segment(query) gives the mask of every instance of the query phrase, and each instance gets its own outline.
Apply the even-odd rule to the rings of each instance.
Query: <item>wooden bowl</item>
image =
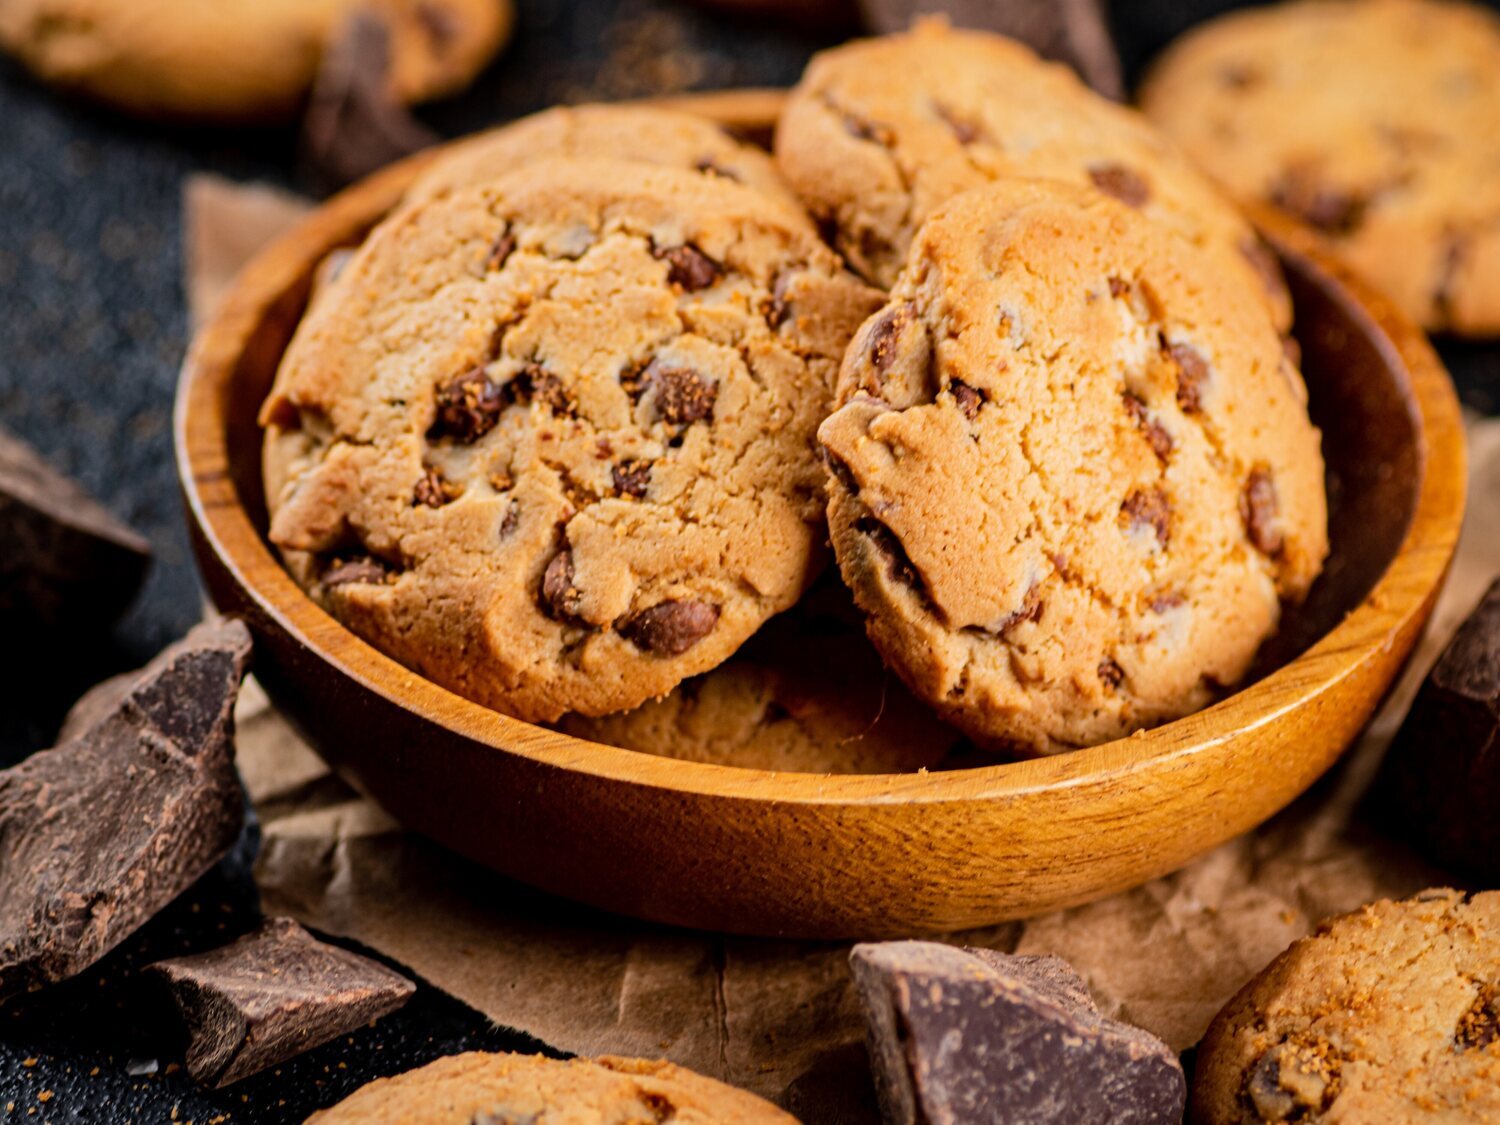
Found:
[[[1454,389],[1423,335],[1329,259],[1314,237],[1268,214],[1256,217],[1283,259],[1294,295],[1314,418],[1323,428],[1329,471],[1333,557],[1307,603],[1289,614],[1255,682],[1203,712],[1127,739],[1058,757],[949,772],[872,776],[798,775],[689,763],[586,742],[505,717],[444,690],[376,651],[321,610],[292,582],[266,542],[256,413],[305,304],[313,268],[331,248],[355,243],[392,206],[429,156],[391,167],[331,200],[247,266],[213,320],[199,333],[181,375],[176,418],[177,455],[199,564],[215,604],[249,623],[256,640],[256,672],[276,703],[332,765],[408,826],[517,880],[614,911],[676,924],[741,933],[850,938],[951,931],[1068,906],[1142,883],[1259,824],[1305,790],[1358,734],[1412,648],[1442,581],[1460,528],[1466,485],[1464,437]],[[749,131],[765,131],[779,104],[775,92],[743,92],[679,103]]]

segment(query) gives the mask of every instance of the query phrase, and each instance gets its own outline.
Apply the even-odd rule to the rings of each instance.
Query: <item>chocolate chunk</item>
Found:
[[[168,989],[190,1035],[185,1066],[194,1081],[221,1088],[357,1029],[403,1006],[416,989],[412,982],[372,960],[318,940],[290,918],[270,918],[255,931],[227,945],[205,953],[159,961],[146,969]]]
[[[1125,94],[1122,67],[1110,34],[1104,0],[942,0],[859,0],[868,24],[876,33],[893,34],[906,31],[917,14],[941,11],[955,26],[995,32],[1028,44],[1044,57],[1071,65],[1090,86],[1107,97],[1120,101]]]
[[[1179,407],[1186,413],[1196,413],[1202,411],[1204,394],[1210,378],[1210,370],[1206,358],[1191,345],[1177,343],[1167,346],[1167,353],[1178,369],[1176,396]]]
[[[673,425],[685,425],[711,418],[718,393],[718,386],[690,368],[672,365],[658,359],[651,362],[642,374],[643,387],[653,394],[656,414],[661,419]]]
[[[891,1125],[967,1125],[978,1122],[1140,1125],[1181,1122],[1186,1098],[1185,1076],[1174,1052],[1142,1029],[1101,1017],[1077,974],[1060,958],[1011,955],[928,942],[904,941],[854,946],[850,962],[866,1021],[867,1041],[885,1121]]]
[[[994,631],[998,636],[1005,637],[1022,624],[1038,621],[1043,613],[1044,603],[1037,595],[1035,587],[1027,593],[1020,608],[1006,616]]]
[[[768,326],[774,330],[779,328],[787,319],[791,311],[791,304],[789,296],[790,287],[796,275],[791,272],[782,272],[777,275],[773,285],[771,300],[765,316]]]
[[[652,462],[645,460],[624,460],[611,467],[612,484],[615,492],[640,499],[645,495],[650,481]]]
[[[950,382],[949,388],[960,411],[968,420],[973,421],[978,415],[981,406],[987,400],[987,396],[980,390],[962,381],[955,379]]]
[[[495,271],[502,268],[516,248],[517,241],[512,231],[508,227],[495,241],[486,259],[485,268],[489,271]]]
[[[718,606],[698,600],[668,600],[638,612],[620,624],[619,632],[640,648],[655,655],[676,656],[686,652],[715,628],[721,612]]]
[[[1112,276],[1108,278],[1108,286],[1111,297],[1118,298],[1122,297],[1128,294],[1130,290],[1130,284],[1123,279]]]
[[[1455,1043],[1461,1050],[1481,1050],[1500,1039],[1500,993],[1494,985],[1482,984],[1475,1002],[1460,1020],[1454,1036]]]
[[[435,390],[436,417],[428,436],[433,438],[446,437],[465,443],[472,443],[493,429],[506,406],[512,401],[512,394],[489,378],[483,366],[476,366]]]
[[[1152,529],[1159,544],[1165,548],[1169,540],[1171,509],[1169,500],[1165,492],[1159,488],[1133,490],[1121,505],[1121,524],[1129,530],[1136,530],[1145,527]]]
[[[723,274],[722,266],[690,243],[674,247],[653,250],[654,256],[669,263],[668,279],[670,283],[689,292],[705,289],[715,284]]]
[[[1275,205],[1323,232],[1335,235],[1348,235],[1362,222],[1368,201],[1362,194],[1333,187],[1322,183],[1308,170],[1293,170],[1287,174],[1272,188],[1271,199]]]
[[[1175,445],[1170,434],[1150,412],[1144,400],[1132,393],[1126,392],[1123,397],[1124,406],[1127,413],[1139,428],[1159,460],[1166,463]]]
[[[520,503],[516,500],[512,499],[508,505],[498,531],[498,537],[502,540],[509,538],[513,533],[519,522],[520,512]]]
[[[575,585],[574,565],[571,550],[565,549],[554,556],[545,569],[542,580],[541,595],[544,610],[557,620],[569,623],[580,623],[578,615],[581,606],[581,594]]]
[[[203,625],[160,654],[126,686],[110,685],[103,696],[85,699],[85,712],[68,726],[82,734],[0,773],[0,998],[75,975],[90,966],[192,884],[227,852],[238,837],[243,817],[243,798],[233,763],[233,707],[250,654],[250,634],[240,622],[228,621]]]
[[[899,336],[906,323],[913,317],[913,309],[908,303],[889,309],[881,314],[869,330],[866,346],[872,366],[879,372],[885,372],[896,359]]]
[[[1118,687],[1124,680],[1124,670],[1114,659],[1106,657],[1098,664],[1097,673],[1100,681],[1108,687],[1113,688]]]
[[[540,364],[533,363],[527,365],[506,388],[513,397],[527,398],[543,403],[553,414],[564,417],[574,417],[577,410],[568,395],[561,378]]]
[[[322,57],[302,127],[301,151],[312,177],[327,189],[339,188],[395,160],[434,144],[440,138],[417,120],[395,95],[391,74],[390,31],[384,19],[366,7],[353,10]]]
[[[1150,199],[1150,189],[1148,183],[1136,172],[1120,164],[1093,165],[1089,170],[1090,179],[1100,191],[1132,207],[1143,207]]]
[[[1179,591],[1161,591],[1152,595],[1149,604],[1150,611],[1159,615],[1186,604],[1186,597]]]
[[[1283,1121],[1300,1120],[1312,1112],[1321,1112],[1335,1091],[1340,1060],[1323,1046],[1312,1048],[1288,1041],[1274,1046],[1257,1060],[1245,1078],[1244,1097],[1261,1121]]]
[[[150,545],[77,486],[47,465],[29,446],[0,428],[0,632],[40,632],[57,628],[99,630],[115,620],[135,596],[150,562]]]
[[[460,491],[457,486],[445,480],[440,471],[436,467],[428,466],[414,490],[414,503],[434,508],[442,507],[456,497]]]
[[[893,579],[917,590],[923,589],[922,580],[899,538],[888,526],[871,516],[866,516],[856,521],[855,528],[869,538],[879,552],[887,561],[889,575]]]
[[[1496,579],[1472,614],[1463,623],[1429,673],[1391,747],[1382,770],[1378,800],[1393,828],[1438,862],[1490,885],[1500,876],[1500,818],[1494,814],[1500,802],[1500,580]]]
[[[1284,537],[1278,521],[1278,500],[1273,478],[1269,468],[1257,467],[1249,474],[1240,499],[1240,509],[1247,537],[1257,550],[1271,557],[1279,555],[1284,546]]]
[[[321,581],[325,588],[332,589],[351,584],[382,584],[389,580],[391,572],[385,564],[369,556],[362,557],[336,562],[323,573]]]

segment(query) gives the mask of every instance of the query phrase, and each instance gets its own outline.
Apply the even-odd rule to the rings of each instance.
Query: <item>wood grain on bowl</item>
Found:
[[[1255,682],[1210,709],[1135,737],[1052,758],[942,773],[868,776],[792,775],[676,761],[582,741],[510,719],[452,694],[381,655],[316,607],[282,569],[266,541],[256,413],[299,316],[316,265],[331,248],[355,243],[395,203],[431,153],[383,171],[330,201],[252,262],[192,347],[179,387],[176,428],[179,464],[199,564],[215,604],[247,621],[257,641],[256,671],[277,704],[335,767],[410,827],[521,881],[611,910],[694,927],[774,935],[861,937],[951,931],[1083,902],[1154,878],[1268,818],[1307,788],[1357,735],[1401,666],[1427,617],[1453,551],[1464,508],[1465,456],[1459,409],[1449,380],[1421,333],[1336,265],[1314,237],[1269,214],[1255,216],[1282,258],[1293,287],[1314,419],[1324,430],[1329,469],[1333,558],[1306,605],[1291,611]],[[681,105],[762,137],[776,114],[776,94],[755,92],[696,97]]]

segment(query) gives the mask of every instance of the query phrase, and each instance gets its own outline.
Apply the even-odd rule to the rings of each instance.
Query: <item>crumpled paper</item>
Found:
[[[766,1096],[807,1120],[831,1123],[876,1121],[859,1017],[846,965],[848,945],[739,938],[680,931],[612,916],[559,900],[496,876],[408,832],[333,776],[252,685],[241,697],[239,763],[264,828],[257,877],[267,910],[372,946],[487,1014],[566,1052],[659,1056]],[[1086,979],[1102,1012],[1149,1028],[1179,1050],[1194,1045],[1219,1007],[1252,975],[1320,920],[1368,901],[1451,881],[1359,818],[1359,802],[1428,667],[1500,567],[1500,420],[1471,424],[1471,505],[1457,559],[1427,634],[1397,687],[1356,746],[1303,798],[1264,826],[1207,854],[1180,871],[1131,891],[1062,912],[950,937],[953,942],[1066,957]],[[193,236],[211,237],[215,226],[200,215],[187,225]],[[188,255],[194,264],[223,258],[207,252]],[[190,186],[189,207],[204,193]]]

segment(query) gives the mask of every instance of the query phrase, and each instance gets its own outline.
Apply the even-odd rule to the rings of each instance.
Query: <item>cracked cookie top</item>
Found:
[[[1224,16],[1182,38],[1158,63],[1142,91],[1142,107],[1236,197],[1270,202],[1323,232],[1354,267],[1372,279],[1425,327],[1483,335],[1500,333],[1500,17],[1478,5],[1412,0],[1369,0],[1357,4],[1307,0]]]
[[[836,411],[818,431],[831,469],[829,517],[839,565],[868,619],[870,637],[913,690],[983,744],[1039,754],[1093,744],[1193,711],[1245,674],[1261,641],[1277,627],[1282,599],[1300,600],[1319,571],[1328,546],[1320,435],[1307,418],[1304,386],[1263,304],[1245,301],[1211,256],[1197,253],[1126,205],[1095,190],[1036,180],[1010,180],[973,190],[940,207],[921,229],[887,306],[859,329],[843,361]]]
[[[1210,1125],[1253,1125],[1264,1122],[1490,1122],[1500,1119],[1500,893],[1477,894],[1471,899],[1455,890],[1432,889],[1402,901],[1382,900],[1324,923],[1316,933],[1295,943],[1243,989],[1215,1018],[1198,1050],[1191,1119]]]
[[[853,330],[880,298],[842,269],[833,253],[755,190],[690,171],[601,160],[557,160],[530,165],[506,179],[407,206],[379,226],[309,313],[288,349],[263,413],[271,535],[294,574],[328,610],[377,647],[454,691],[528,721],[551,721],[569,710],[593,715],[632,707],[723,661],[770,616],[794,603],[817,567],[824,493],[813,433],[829,408],[838,361]]]
[[[815,218],[832,225],[835,243],[860,273],[885,288],[894,283],[916,230],[932,211],[957,193],[1005,177],[1035,177],[1097,187],[1213,254],[1247,292],[1267,295],[1280,329],[1291,325],[1291,305],[1274,258],[1231,204],[1143,116],[1094,94],[1064,66],[1045,62],[1019,43],[988,33],[952,30],[932,20],[919,22],[910,33],[851,43],[817,55],[790,96],[777,128],[774,151],[780,170]]]

